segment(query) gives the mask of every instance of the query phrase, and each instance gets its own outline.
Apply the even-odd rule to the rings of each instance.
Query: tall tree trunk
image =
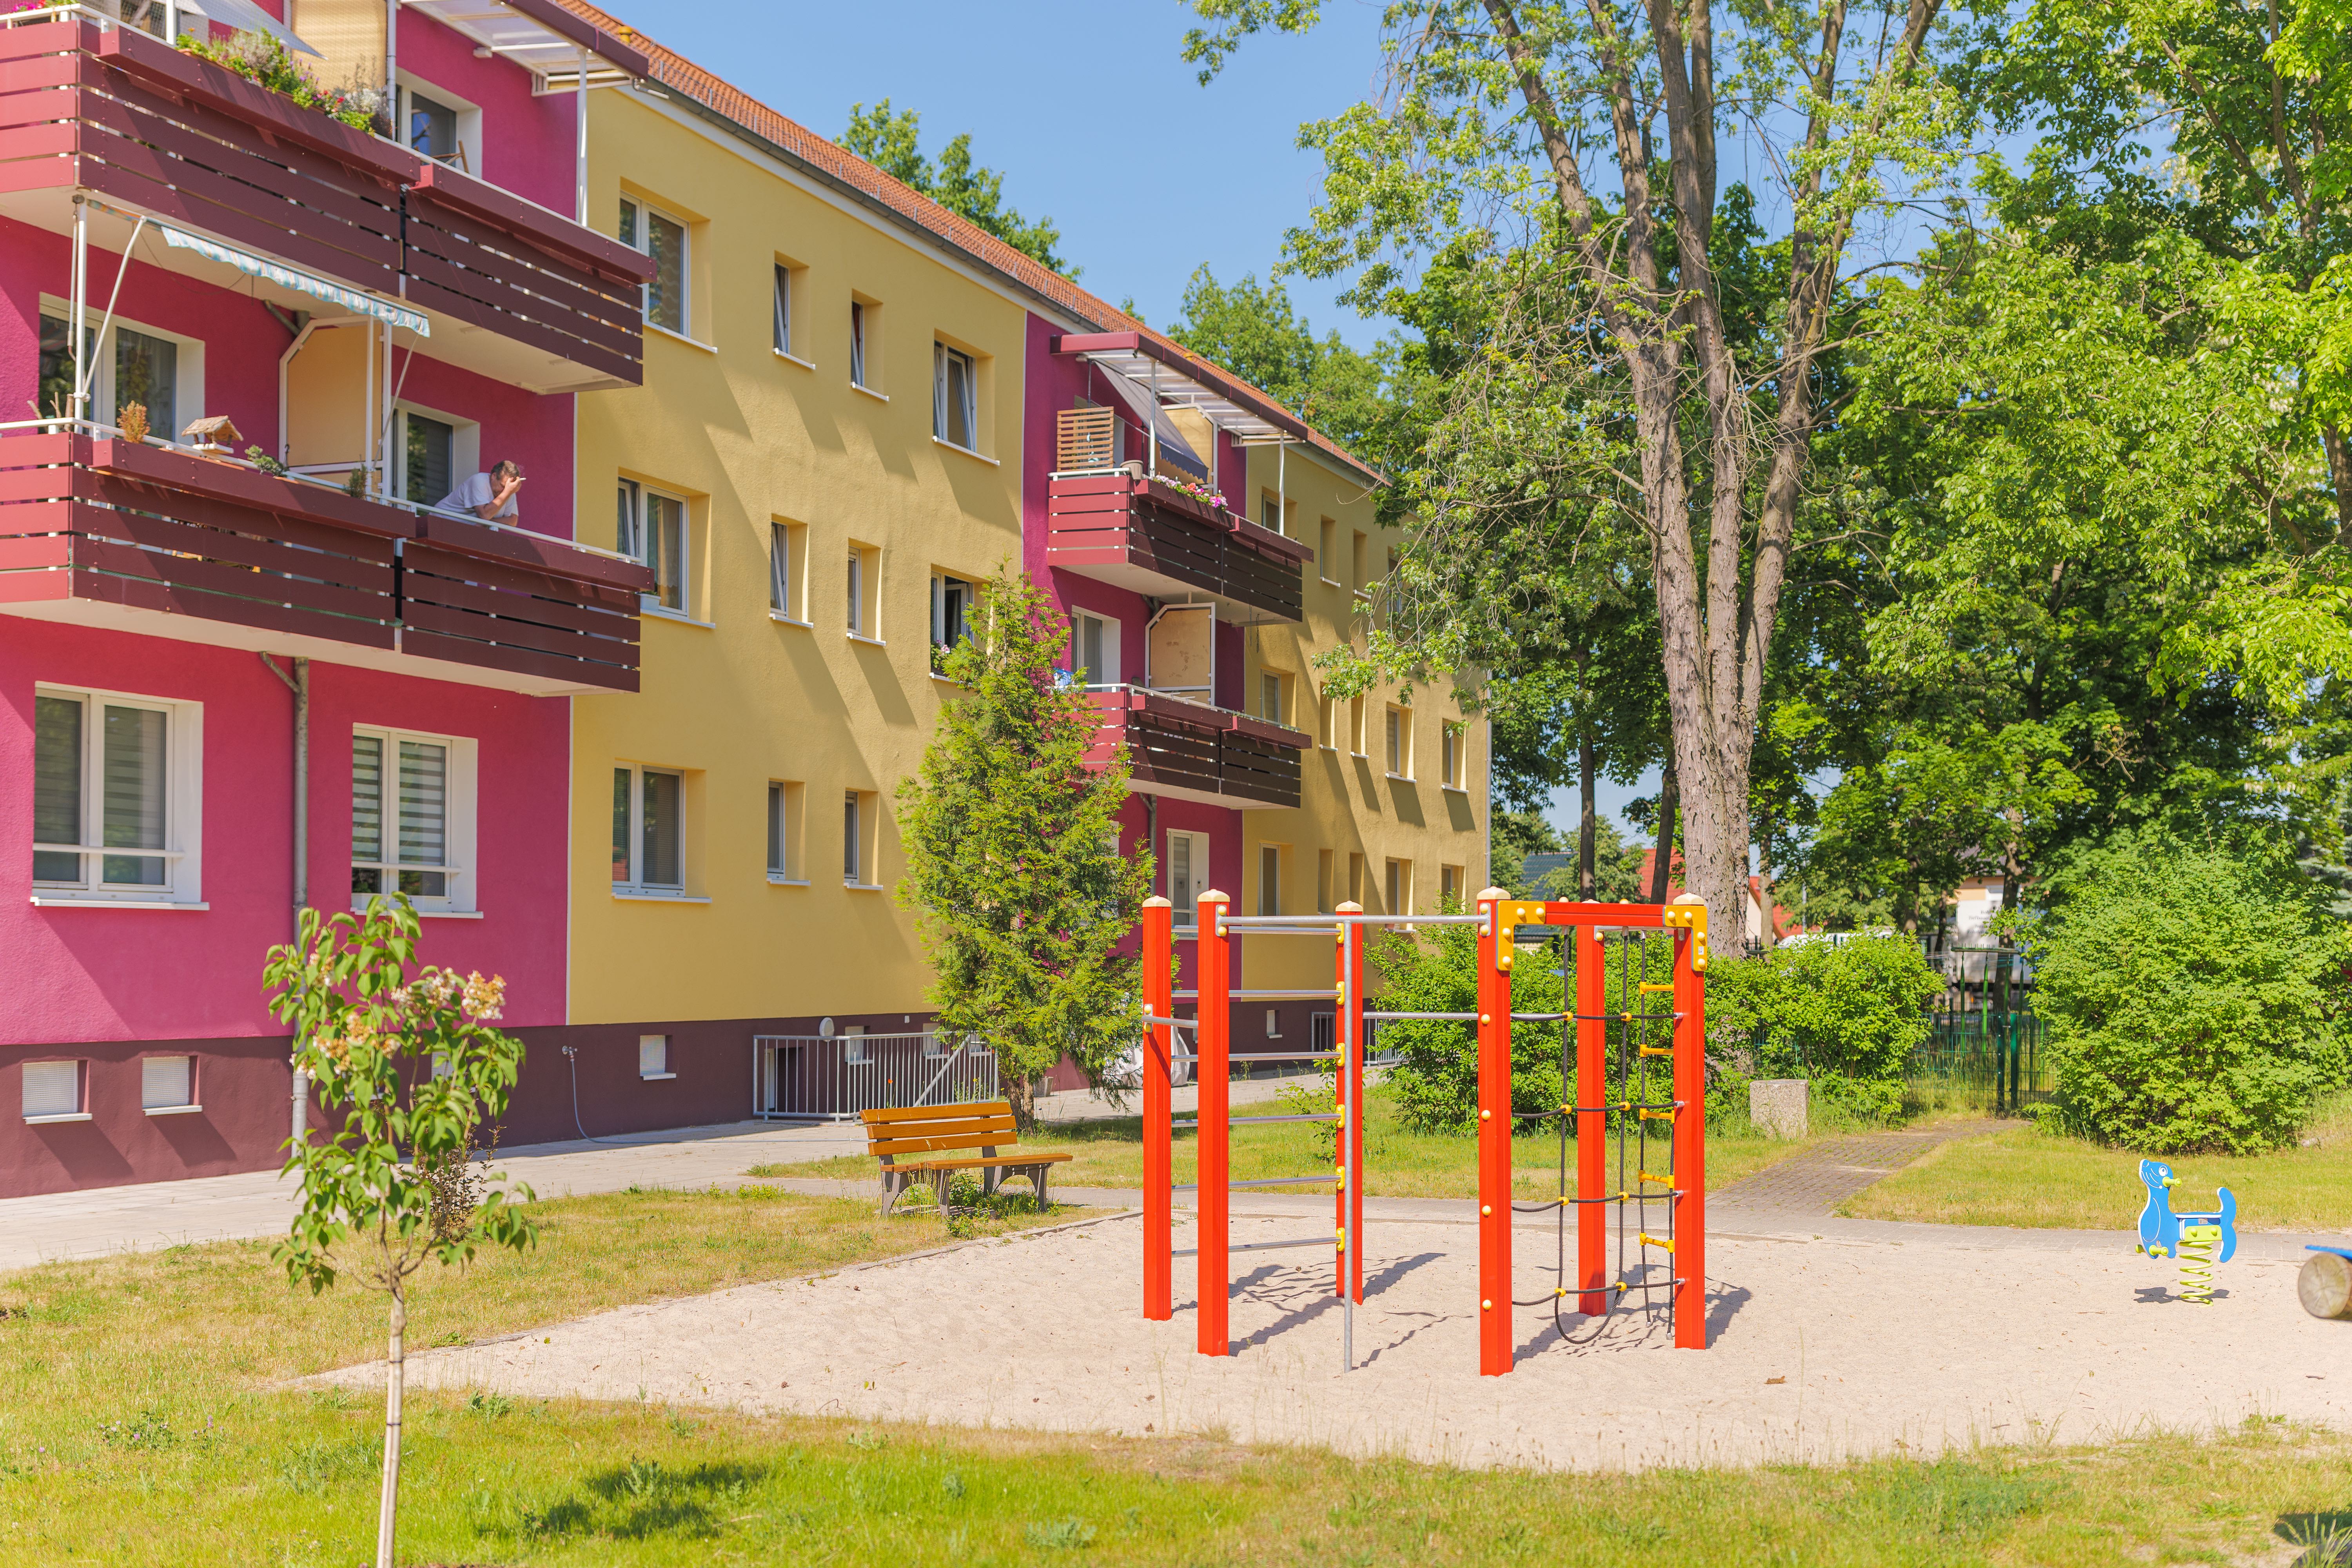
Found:
[[[404,1342],[405,1321],[404,1289],[396,1273],[392,1284],[387,1362],[387,1401],[376,1568],[394,1568],[394,1546],[401,1456],[401,1436],[404,1369]]]
[[[1670,740],[1663,764],[1656,844],[1654,854],[1649,902],[1663,905],[1667,900],[1679,803],[1679,784],[1674,748]]]
[[[1015,1131],[1019,1137],[1025,1139],[1034,1133],[1035,1123],[1034,1081],[1016,1068],[1011,1074],[1000,1076],[1000,1088],[1005,1092],[1016,1125]],[[1000,1056],[1000,1066],[1009,1065]]]
[[[1580,901],[1595,902],[1597,889],[1597,815],[1595,793],[1597,752],[1588,729],[1580,729],[1579,752],[1581,809],[1579,837],[1578,895]]]

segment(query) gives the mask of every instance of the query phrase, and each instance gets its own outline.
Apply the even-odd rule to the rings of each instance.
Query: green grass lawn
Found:
[[[1915,1564],[2289,1562],[2288,1541],[2352,1527],[2352,1447],[2340,1437],[2261,1422],[2217,1440],[2153,1437],[2099,1449],[1990,1450],[1936,1464],[1895,1460],[1828,1468],[1584,1477],[1471,1472],[1193,1438],[1137,1439],[882,1426],[662,1408],[432,1394],[410,1397],[401,1561],[469,1564],[940,1563],[971,1568],[1033,1563],[1353,1564]],[[54,1265],[0,1277],[0,1563],[347,1568],[371,1556],[382,1408],[373,1393],[291,1391],[285,1379],[381,1354],[381,1298],[344,1288],[316,1300],[289,1291],[262,1244],[247,1242]],[[867,1205],[750,1191],[626,1194],[538,1205],[544,1242],[534,1255],[485,1259],[466,1277],[423,1277],[411,1319],[412,1344],[478,1340],[613,1305],[812,1271],[940,1243],[936,1218],[876,1222]]]
[[[1391,1099],[1376,1087],[1369,1091],[1365,1142],[1365,1192],[1369,1196],[1472,1198],[1477,1194],[1475,1136],[1417,1132],[1401,1125]],[[1135,1189],[1143,1182],[1140,1117],[1077,1122],[1044,1123],[1022,1147],[1069,1152],[1074,1158],[1054,1169],[1052,1184]],[[1229,1175],[1234,1181],[1315,1173],[1331,1168],[1326,1125],[1297,1123],[1235,1127],[1232,1133]],[[1706,1186],[1710,1191],[1751,1175],[1820,1140],[1784,1141],[1756,1135],[1743,1128],[1737,1133],[1711,1133],[1706,1149]],[[1515,1139],[1513,1159],[1515,1194],[1523,1198],[1558,1195],[1560,1142],[1555,1131]],[[749,1173],[761,1177],[874,1178],[876,1160],[859,1154],[813,1162],[756,1165]],[[1190,1183],[1197,1176],[1195,1133],[1181,1130],[1174,1134],[1172,1163],[1177,1183]],[[1236,1114],[1284,1114],[1292,1107],[1276,1100],[1236,1107]],[[1326,1185],[1258,1190],[1278,1192],[1328,1191]]]
[[[2137,1174],[2138,1155],[2033,1129],[1981,1139],[1959,1140],[1938,1146],[1913,1164],[1846,1201],[1838,1212],[1857,1217],[2011,1226],[2111,1229],[2134,1227],[2147,1194]],[[2352,1099],[2331,1107],[2303,1135],[2317,1143],[2252,1156],[2179,1156],[2167,1159],[2179,1179],[2175,1207],[2209,1207],[2217,1185],[2230,1186],[2238,1202],[2237,1224],[2245,1230],[2352,1231]]]

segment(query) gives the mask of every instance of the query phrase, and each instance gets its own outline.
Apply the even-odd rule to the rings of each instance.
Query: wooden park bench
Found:
[[[968,1170],[981,1171],[983,1194],[994,1194],[1003,1176],[1025,1176],[1032,1182],[1041,1213],[1047,1205],[1047,1173],[1052,1165],[1071,1159],[1068,1153],[1009,1152],[1000,1156],[997,1149],[1018,1142],[1009,1100],[916,1108],[867,1110],[860,1113],[868,1133],[868,1152],[879,1158],[883,1194],[881,1213],[887,1217],[900,1195],[918,1183],[929,1183],[942,1211],[946,1208],[953,1173]],[[973,1152],[930,1159],[921,1157],[957,1151]]]

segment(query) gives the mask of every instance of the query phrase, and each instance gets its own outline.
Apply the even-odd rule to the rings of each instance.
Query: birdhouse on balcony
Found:
[[[227,416],[215,416],[197,419],[185,427],[181,436],[182,442],[204,452],[233,452],[243,437]]]

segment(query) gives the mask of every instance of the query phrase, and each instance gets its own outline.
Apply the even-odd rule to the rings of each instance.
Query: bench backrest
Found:
[[[1009,1100],[930,1107],[868,1110],[860,1113],[868,1133],[868,1152],[889,1163],[898,1158],[992,1148],[1017,1142],[1017,1133]]]

